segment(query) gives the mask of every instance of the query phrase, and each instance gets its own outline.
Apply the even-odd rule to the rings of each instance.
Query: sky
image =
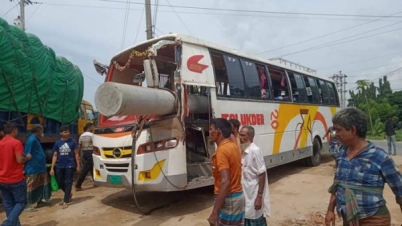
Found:
[[[205,0],[201,1],[169,0],[152,0],[152,16],[155,27],[155,35],[158,36],[172,32],[190,35],[253,55],[257,55],[267,59],[282,57],[291,61],[317,70],[317,75],[328,78],[341,72],[347,75],[346,90],[356,90],[356,81],[363,78],[372,81],[378,86],[378,79],[387,74],[393,91],[402,90],[402,2],[398,0],[388,0],[387,4],[376,0],[328,0],[324,1],[314,0],[261,1],[253,0],[244,1],[238,0]],[[138,0],[130,0],[128,16],[126,12],[127,0],[71,0],[67,1],[53,0],[38,0],[39,4],[28,5],[25,9],[26,21],[26,32],[36,34],[44,44],[52,48],[58,56],[64,56],[80,68],[84,75],[84,99],[94,104],[94,95],[98,86],[103,83],[104,77],[95,72],[92,61],[95,59],[105,64],[109,64],[112,57],[120,51],[146,39],[145,26],[144,1]],[[0,16],[11,24],[19,14],[19,8],[15,0],[0,0]]]

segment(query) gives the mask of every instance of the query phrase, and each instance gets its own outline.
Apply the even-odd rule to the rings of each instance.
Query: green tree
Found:
[[[364,96],[366,105],[369,106],[369,104],[367,94],[372,94],[372,93],[367,91],[370,89],[375,85],[367,80],[357,80],[356,83],[358,91],[359,89],[359,94],[363,95]],[[371,113],[370,107],[367,107],[368,117],[369,115],[370,126],[372,130],[373,135],[374,133],[374,128]],[[360,103],[359,107],[361,105]],[[375,96],[375,93],[374,94]]]
[[[381,78],[379,79],[378,96],[379,99],[385,98],[389,98],[393,93],[391,88],[390,83],[387,79],[387,76],[384,76],[381,80]]]
[[[392,93],[388,98],[390,104],[393,105],[400,106],[395,114],[395,116],[397,116],[399,120],[402,120],[402,91],[399,91]]]

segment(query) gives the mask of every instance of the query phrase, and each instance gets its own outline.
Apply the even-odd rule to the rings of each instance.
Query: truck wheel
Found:
[[[309,157],[305,159],[306,161],[307,166],[316,167],[314,166],[319,166],[321,163],[321,148],[322,148],[320,143],[318,139],[316,138],[314,138],[313,143],[313,152],[312,156]]]

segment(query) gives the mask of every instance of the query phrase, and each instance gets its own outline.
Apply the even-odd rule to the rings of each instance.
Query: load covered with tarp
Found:
[[[52,49],[42,44],[39,38],[34,35],[25,33],[17,27],[8,25],[6,21],[0,18],[0,112],[18,112],[18,114],[25,115],[29,113],[36,114],[64,123],[69,123],[75,121],[79,116],[79,109],[83,95],[83,77],[80,69],[63,57],[57,57]]]

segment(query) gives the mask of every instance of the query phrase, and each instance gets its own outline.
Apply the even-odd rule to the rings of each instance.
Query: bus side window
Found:
[[[242,67],[246,85],[246,96],[253,99],[260,98],[262,97],[262,90],[261,92],[259,77],[255,63],[241,59],[241,65]]]
[[[224,59],[225,64],[226,68],[227,76],[229,80],[230,88],[230,96],[233,97],[241,97],[241,98],[245,96],[245,83],[243,74],[239,58],[227,55],[224,55],[223,59]]]
[[[216,53],[211,53],[212,61],[214,69],[215,76],[216,90],[217,96],[230,96],[229,83],[225,65],[222,54]]]
[[[307,91],[309,100],[309,102],[319,104],[321,104],[321,99],[317,84],[313,78],[304,76],[306,85],[306,87],[308,83],[309,85],[310,90],[311,91]],[[310,95],[309,93],[310,92]]]
[[[292,101],[289,97],[289,92],[287,78],[284,70],[277,69],[275,68],[270,67],[268,68],[270,79],[271,77],[273,93],[273,98],[274,100],[283,101]]]
[[[323,80],[317,79],[319,87],[319,88],[321,91],[322,103],[328,105],[330,104],[329,97],[329,93],[328,88]]]
[[[337,106],[339,105],[339,101],[336,94],[336,90],[333,83],[327,82],[326,81],[327,88],[328,86],[329,94],[330,98],[328,99],[331,101],[329,101],[331,105],[337,105]]]
[[[298,74],[291,72],[288,71],[289,81],[290,79],[291,84],[293,100],[295,102],[300,102],[304,103],[308,102],[307,97],[307,93],[302,76],[299,74]]]

